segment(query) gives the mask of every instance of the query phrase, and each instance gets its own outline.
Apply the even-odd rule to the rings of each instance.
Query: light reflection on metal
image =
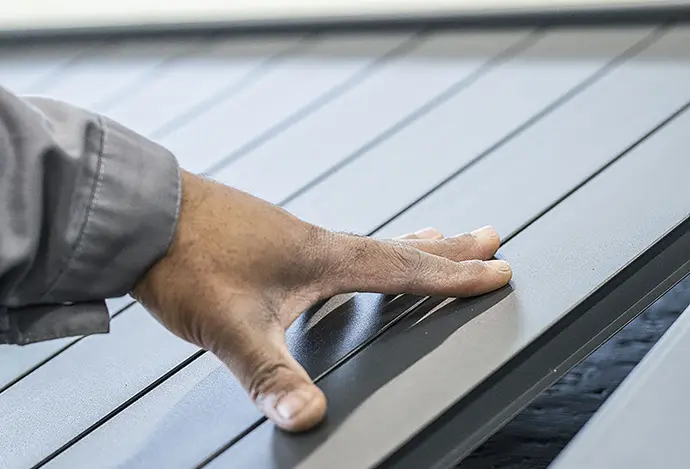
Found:
[[[408,328],[409,329],[416,327],[416,326],[429,317],[438,311],[442,308],[454,301],[455,301],[455,298],[448,298],[432,309],[427,313]]]

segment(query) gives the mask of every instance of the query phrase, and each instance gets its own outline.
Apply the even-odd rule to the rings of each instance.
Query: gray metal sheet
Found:
[[[77,340],[74,338],[66,338],[64,339],[54,340],[23,346],[4,346],[0,347],[0,362],[2,365],[0,368],[0,393],[13,383],[45,362],[65,348]],[[132,301],[132,297],[126,296],[119,298],[106,301],[107,306],[111,316],[115,314]]]
[[[128,89],[146,78],[164,63],[179,55],[191,52],[198,46],[198,40],[187,38],[174,40],[151,40],[147,41],[127,40],[108,42],[81,55],[47,80],[26,90],[25,93],[45,95],[87,108],[97,107],[101,101],[125,95]]]
[[[482,164],[470,166],[394,219],[378,232],[385,237],[431,225],[448,234],[491,224],[505,237],[509,237],[524,219],[525,213],[537,213],[558,197],[562,187],[575,184],[605,164],[690,100],[690,28],[682,27],[670,31],[653,44],[609,73],[507,143],[486,156]],[[525,166],[532,168],[534,180],[540,180],[540,191],[529,190],[523,178],[500,176],[520,174]],[[525,195],[506,200],[505,193]],[[564,171],[563,166],[567,160],[577,161],[568,165],[568,170]],[[453,206],[454,216],[448,216],[448,206]],[[496,190],[496,180],[500,180],[500,190]],[[478,204],[483,210],[475,210]]]
[[[73,339],[63,339],[45,342],[22,347],[20,346],[9,346],[3,345],[0,349],[0,362],[2,365],[0,368],[0,392],[17,380],[68,345],[73,342]]]
[[[108,308],[111,313],[111,315],[118,312],[133,302],[135,301],[131,296],[128,295],[120,297],[106,300],[106,304]]]
[[[515,275],[510,287],[483,300],[460,301],[404,330],[385,335],[322,380],[320,386],[329,398],[329,418],[317,430],[305,435],[294,436],[278,431],[270,423],[264,423],[211,463],[208,467],[246,467],[355,468],[375,465],[439,416],[563,317],[577,304],[682,221],[690,214],[690,198],[686,197],[686,180],[690,170],[687,148],[690,143],[690,111],[677,118],[512,239],[502,250],[503,256],[512,264]],[[419,340],[428,334],[436,339],[430,341]]]
[[[5,45],[0,48],[0,83],[15,92],[23,94],[50,79],[90,49],[98,46],[99,42],[82,42],[78,43],[63,43],[51,46],[34,47],[30,48]]]
[[[352,154],[373,145],[382,136],[402,126],[416,115],[447,96],[449,88],[456,92],[467,84],[481,77],[508,48],[528,47],[529,31],[520,32],[460,34],[456,32],[436,34],[424,39],[408,54],[396,57],[374,71],[355,87],[343,93],[327,105],[252,151],[249,155],[225,167],[218,176],[234,187],[251,192],[261,187],[263,197],[276,203],[280,202]]]
[[[202,115],[183,127],[168,135],[162,140],[173,152],[191,162],[186,168],[196,173],[209,170],[220,161],[250,145],[262,141],[321,106],[337,95],[356,85],[390,54],[405,53],[404,44],[411,44],[416,40],[409,34],[368,36],[356,35],[315,38],[311,46],[288,58],[269,73],[258,77],[238,95],[234,95],[231,99],[219,102]]]
[[[366,233],[375,229],[382,219],[388,219],[403,207],[434,187],[450,174],[510,134],[583,81],[598,72],[612,60],[649,34],[647,29],[592,30],[588,31],[574,29],[553,32],[523,53],[487,74],[455,96],[349,164],[302,196],[286,205],[286,209],[312,222],[333,229]],[[319,206],[324,216],[311,219],[307,213]],[[381,191],[383,174],[393,176]],[[421,164],[432,160],[435,164]]]
[[[679,67],[677,73],[659,73],[659,64],[633,81],[634,73],[617,74],[614,80],[602,81],[604,85],[586,89],[553,117],[558,125],[550,125],[547,118],[524,133],[536,158],[523,157],[523,163],[510,171],[502,171],[503,159],[488,157],[479,164],[493,174],[493,183],[500,187],[508,186],[513,179],[532,190],[514,192],[511,207],[493,211],[494,221],[511,231],[515,231],[602,166],[609,162],[674,112],[684,100],[690,100],[690,93],[685,85],[690,77],[688,67]],[[216,360],[209,356],[201,358],[188,367],[209,369],[206,374],[194,372],[174,376],[163,386],[154,390],[57,458],[51,467],[74,467],[85,463],[100,453],[115,466],[126,460],[128,467],[148,467],[155,463],[183,467],[197,462],[254,423],[258,415],[248,401],[233,402],[226,399],[223,393],[241,394],[239,387],[220,364],[214,370],[207,362]],[[381,306],[342,309],[326,316],[313,326],[309,320],[299,321],[289,335],[290,349],[313,377],[321,375],[351,350],[364,342],[405,310]],[[653,47],[654,56],[669,55],[669,71],[677,68],[676,48],[686,37],[675,31]],[[544,185],[545,174],[538,168],[549,155],[571,176],[555,179]],[[476,199],[468,209],[468,217],[476,217],[495,205],[493,198],[504,197],[505,192],[496,191],[489,197]],[[669,94],[653,105],[640,97],[657,86],[667,88]],[[588,148],[564,145],[557,154],[548,144],[553,141],[567,141],[579,139],[591,142]],[[461,217],[451,217],[448,211],[456,209],[448,202],[445,212],[437,211],[435,222],[450,218],[456,223],[454,230],[460,231],[464,225]],[[175,388],[189,389],[183,399],[169,400],[164,397]],[[526,144],[519,138],[504,147],[507,154],[515,155],[511,147],[522,150]],[[130,435],[126,430],[146,418],[145,430]],[[596,133],[600,127],[608,128],[617,124],[622,130],[601,135]],[[635,58],[632,70],[647,70],[639,65],[645,58]],[[631,86],[619,87],[622,78],[631,80]],[[582,151],[593,151],[589,158],[579,158]],[[201,409],[190,403],[205,403]],[[155,414],[157,422],[149,420]],[[598,134],[598,139],[587,137]]]
[[[111,334],[91,336],[80,341],[5,391],[0,394],[0,440],[2,448],[1,468],[26,468],[37,463],[143,389],[194,353],[196,348],[171,334],[140,306],[136,306],[111,321]],[[152,343],[165,344],[164,348],[145,346]]]
[[[690,456],[687,438],[690,433],[690,406],[687,392],[690,385],[690,375],[687,364],[690,353],[690,309],[688,309],[679,318],[559,456],[550,467],[554,469],[647,469],[652,468],[687,469]]]
[[[161,138],[165,132],[171,130],[171,123],[181,127],[185,120],[190,120],[242,90],[262,73],[269,73],[273,67],[280,67],[280,61],[289,57],[289,52],[295,52],[303,39],[297,36],[261,37],[251,37],[246,39],[236,38],[221,38],[205,44],[193,53],[163,64],[157,73],[126,94],[126,99],[113,103],[106,111],[107,115],[145,135]]]

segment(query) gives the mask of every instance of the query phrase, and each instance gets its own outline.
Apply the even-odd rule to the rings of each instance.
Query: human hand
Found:
[[[153,266],[135,287],[133,294],[163,325],[180,337],[214,353],[229,367],[260,410],[280,427],[291,432],[310,429],[323,418],[326,408],[325,396],[289,352],[285,340],[285,331],[302,312],[321,300],[348,292],[404,293],[461,297],[480,295],[504,286],[511,278],[510,268],[504,261],[490,260],[501,244],[498,235],[489,227],[467,234],[445,238],[437,230],[429,229],[394,240],[382,240],[328,231],[298,219],[280,208],[245,193],[183,171],[183,197],[176,234],[168,254]]]

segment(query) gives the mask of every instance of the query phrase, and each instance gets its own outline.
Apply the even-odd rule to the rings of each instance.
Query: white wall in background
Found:
[[[248,21],[313,19],[344,16],[355,17],[378,15],[410,15],[448,13],[473,13],[491,11],[518,11],[528,9],[550,10],[568,8],[622,6],[690,4],[690,0],[485,0],[0,0],[0,29],[21,29],[112,26],[154,24],[166,24],[182,22]]]

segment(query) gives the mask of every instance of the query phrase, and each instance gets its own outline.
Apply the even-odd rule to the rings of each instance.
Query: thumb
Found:
[[[289,352],[285,339],[285,334],[281,325],[277,322],[271,324],[268,329],[261,330],[255,327],[247,328],[244,334],[233,333],[234,345],[231,350],[216,352],[239,380],[259,410],[282,429],[293,432],[298,432],[312,428],[323,419],[326,409],[326,399],[324,394],[313,382],[308,374]]]
[[[211,321],[202,322],[203,340],[196,340],[222,360],[245,389],[259,410],[279,427],[288,431],[297,432],[310,429],[322,420],[326,411],[326,398],[304,369],[289,352],[285,339],[285,326],[279,318],[283,315],[267,306],[272,302],[238,302],[226,301],[225,305],[232,304],[236,310],[253,312],[242,320],[236,315],[216,314]],[[432,227],[399,237],[400,240],[442,239],[443,235]],[[291,309],[302,311],[304,307],[293,304]]]

